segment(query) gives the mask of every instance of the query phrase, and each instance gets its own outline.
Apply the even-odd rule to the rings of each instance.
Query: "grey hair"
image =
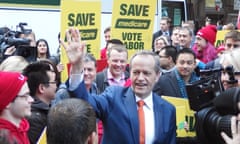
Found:
[[[159,56],[154,53],[154,52],[147,50],[141,50],[143,51],[139,51],[134,54],[131,58],[130,61],[130,66],[129,64],[130,68],[131,71],[132,66],[132,62],[135,57],[138,56],[152,56],[155,62],[154,69],[156,73],[159,73],[160,71],[160,63]]]

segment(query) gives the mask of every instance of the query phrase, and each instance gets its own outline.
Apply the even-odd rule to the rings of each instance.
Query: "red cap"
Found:
[[[26,82],[27,78],[21,74],[16,72],[5,72],[1,71],[0,74],[0,111],[1,111],[11,102],[12,102],[17,95],[21,89],[24,83]]]
[[[216,40],[216,38],[217,30],[215,25],[209,25],[207,26],[206,26],[200,29],[197,33],[198,36],[200,36],[209,42],[210,42],[213,46]]]

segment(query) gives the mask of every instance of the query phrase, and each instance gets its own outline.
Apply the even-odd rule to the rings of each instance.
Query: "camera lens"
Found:
[[[223,116],[219,115],[214,107],[207,107],[209,108],[205,108],[196,113],[196,126],[197,136],[200,142],[206,144],[211,144],[215,143],[220,144],[224,144],[224,142],[220,134],[223,131],[229,135],[231,135],[231,119],[232,115],[227,115]]]

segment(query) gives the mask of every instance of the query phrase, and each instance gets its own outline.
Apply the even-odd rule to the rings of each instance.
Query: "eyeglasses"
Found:
[[[238,44],[227,44],[225,45],[229,48],[232,48],[230,47],[236,48],[240,47]]]
[[[159,55],[160,51],[155,51],[155,54]]]
[[[233,74],[234,69],[232,65],[227,65],[229,66],[223,67],[222,71],[225,72],[232,72]]]
[[[28,94],[23,94],[25,95],[17,95],[17,97],[25,100],[28,100],[28,98],[32,97]]]
[[[240,75],[240,72],[234,72],[234,75]]]
[[[58,82],[55,81],[51,81],[53,82],[43,82],[43,84],[56,84]]]
[[[45,82],[41,83],[48,87],[50,86],[50,84],[56,85],[58,83],[55,81],[51,81],[53,82]]]
[[[170,56],[163,56],[159,55],[160,58],[166,58]]]
[[[56,84],[58,82],[54,81],[52,82],[46,82],[49,84]]]

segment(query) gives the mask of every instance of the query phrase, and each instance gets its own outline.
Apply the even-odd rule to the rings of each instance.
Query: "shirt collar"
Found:
[[[135,94],[136,100],[137,103],[139,100],[143,100],[145,102],[145,106],[149,109],[152,110],[153,108],[153,99],[152,92],[148,95],[150,96],[148,96],[144,99],[142,99],[136,95]]]
[[[117,80],[115,81],[125,80],[125,76],[123,72],[120,79],[115,79],[110,71],[109,67],[107,70],[107,76],[108,80]]]

